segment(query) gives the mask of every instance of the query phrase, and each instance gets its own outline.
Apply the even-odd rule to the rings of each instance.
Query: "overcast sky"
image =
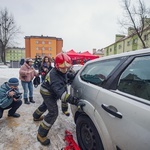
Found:
[[[73,48],[76,52],[89,50],[91,53],[93,48],[100,49],[107,46],[111,44],[115,41],[115,34],[118,34],[120,31],[120,27],[117,22],[118,18],[122,16],[122,10],[120,0],[0,0],[0,8],[7,8],[10,13],[12,13],[17,24],[17,25],[21,27],[22,34],[18,40],[20,47],[25,47],[24,37],[33,35],[38,36],[42,35],[45,36],[51,36],[58,37],[63,39],[63,50],[67,51]],[[150,6],[150,0],[145,0],[145,3]]]

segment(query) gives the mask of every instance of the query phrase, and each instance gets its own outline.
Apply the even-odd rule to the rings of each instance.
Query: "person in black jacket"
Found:
[[[42,58],[39,56],[35,56],[34,65],[33,64],[34,68],[34,69],[39,70],[41,66]]]
[[[40,88],[40,92],[43,98],[43,103],[37,108],[33,114],[33,117],[35,121],[40,120],[43,119],[43,120],[41,123],[38,130],[37,138],[39,142],[43,145],[49,145],[50,143],[50,139],[47,138],[47,135],[50,129],[56,120],[58,115],[58,108],[57,101],[59,98],[62,102],[67,103],[69,103],[77,106],[79,102],[78,98],[71,96],[73,95],[68,94],[67,87],[66,73],[71,66],[71,60],[69,56],[67,54],[63,53],[58,53],[55,59],[55,66],[46,76]],[[48,112],[46,116],[44,116],[44,119],[42,118],[42,114],[47,110],[48,110]]]
[[[44,56],[43,61],[42,59],[40,70],[39,68],[39,73],[41,76],[42,82],[43,82],[47,73],[52,69],[51,62],[52,61],[50,57],[48,56]]]

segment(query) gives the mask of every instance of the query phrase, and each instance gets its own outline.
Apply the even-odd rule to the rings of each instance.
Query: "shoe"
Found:
[[[15,113],[12,115],[13,114],[8,114],[8,117],[13,117],[17,118],[21,116],[19,115],[21,114]]]
[[[39,116],[41,117],[37,119],[35,118],[32,119],[35,121],[40,121],[44,119],[44,114],[43,116]]]
[[[49,139],[46,137],[41,137],[38,133],[37,135],[37,139],[42,145],[46,146],[50,144],[50,139]]]
[[[25,104],[30,104],[30,102],[28,101],[26,101]]]
[[[24,103],[26,104],[30,104],[30,101],[29,103],[28,98],[24,98]]]
[[[35,103],[35,101],[34,100],[30,100],[31,103]]]
[[[34,102],[33,97],[29,97],[29,101],[32,103],[35,103],[35,100]]]

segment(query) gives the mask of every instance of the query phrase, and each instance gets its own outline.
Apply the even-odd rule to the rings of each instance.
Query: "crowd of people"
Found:
[[[20,117],[20,114],[16,113],[17,109],[22,105],[22,97],[25,104],[35,103],[33,96],[33,82],[37,77],[41,76],[40,91],[41,96],[43,99],[43,101],[39,107],[34,111],[33,116],[33,121],[42,121],[38,129],[37,140],[43,145],[49,145],[51,140],[47,138],[47,134],[56,120],[58,115],[58,107],[57,102],[60,98],[62,105],[62,110],[65,115],[69,117],[68,108],[68,103],[75,105],[80,109],[84,106],[77,97],[75,97],[69,94],[67,86],[70,81],[74,79],[75,73],[70,71],[70,67],[72,66],[72,62],[69,56],[64,53],[58,53],[55,59],[55,63],[54,67],[51,66],[52,60],[49,56],[45,56],[42,60],[38,56],[35,60],[33,66],[33,61],[31,58],[27,58],[21,66],[19,71],[19,79],[11,78],[0,86],[0,118],[2,118],[4,109],[9,109],[8,114],[9,117]],[[20,79],[23,91],[23,96],[20,94],[18,86],[19,84],[19,80]],[[47,115],[43,115],[46,111]],[[40,63],[35,62],[39,61]]]

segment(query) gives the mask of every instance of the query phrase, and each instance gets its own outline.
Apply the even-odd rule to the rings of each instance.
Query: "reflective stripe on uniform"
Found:
[[[40,125],[41,125],[43,129],[48,130],[51,128],[47,126],[42,122]]]
[[[46,89],[41,86],[40,89],[40,93],[44,94],[45,95],[50,95],[50,92]]]
[[[61,99],[62,101],[66,102],[66,101],[69,96],[69,95],[66,91],[62,94]]]
[[[36,112],[39,116],[40,115],[44,113],[42,112],[38,109],[37,108]]]
[[[44,125],[49,128],[52,126],[52,125],[48,123],[44,120],[42,121],[43,125]]]

